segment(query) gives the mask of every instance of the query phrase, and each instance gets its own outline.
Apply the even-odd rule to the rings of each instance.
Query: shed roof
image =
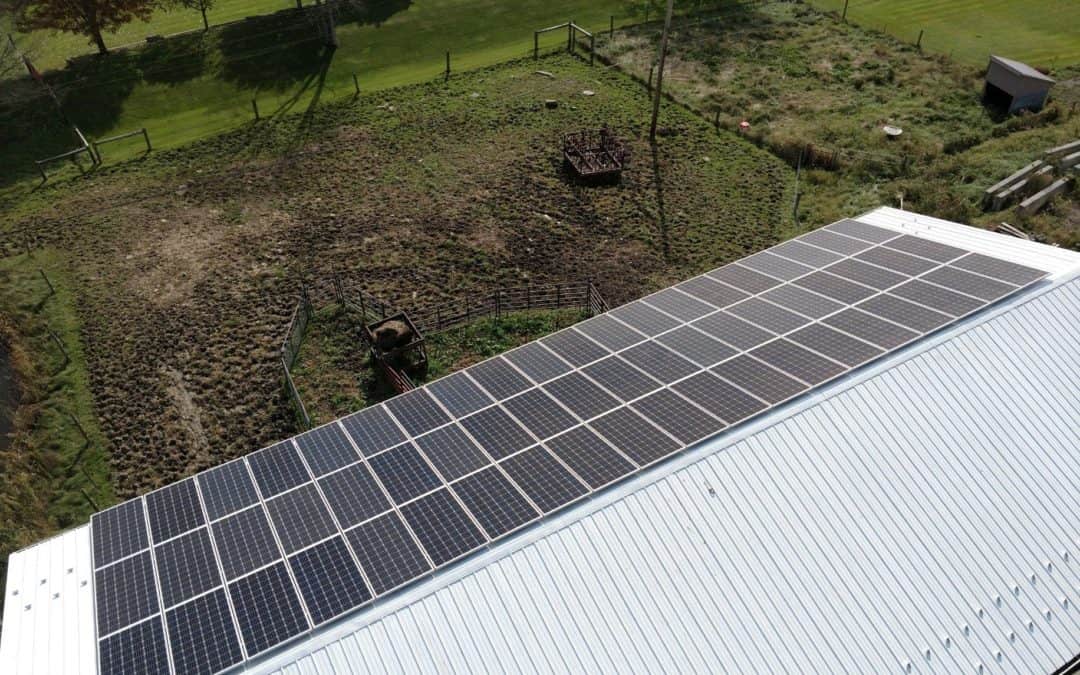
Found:
[[[995,55],[991,55],[990,59],[992,63],[997,63],[1017,75],[1041,81],[1050,84],[1055,84],[1055,80],[1034,68],[1028,65],[1018,61]]]

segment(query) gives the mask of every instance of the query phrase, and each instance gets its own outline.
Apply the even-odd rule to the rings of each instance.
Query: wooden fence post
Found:
[[[612,14],[610,17],[609,40],[613,39],[614,29],[614,17]]]
[[[841,21],[846,23],[846,16],[848,8],[849,0],[845,0],[845,2],[841,18]]]
[[[254,116],[256,121],[260,119],[260,117],[256,99],[253,98],[251,102],[254,114]]]
[[[568,52],[572,54],[574,50],[574,24],[572,19],[567,23],[568,31],[568,44],[567,46]]]
[[[352,77],[354,84],[355,92],[355,96],[360,96],[360,90],[357,75],[353,72]]]
[[[539,32],[534,30],[534,60],[538,60],[539,52]]]
[[[144,138],[145,144],[146,142],[147,152],[152,151],[151,141],[150,141],[147,129],[144,127],[142,130],[142,134]]]
[[[497,319],[501,318],[501,294],[498,288],[495,293],[495,311]]]
[[[922,29],[919,34],[917,40],[916,46],[919,51],[921,51],[921,43],[924,33],[924,29]]]
[[[445,80],[448,81],[451,71],[450,55],[450,51],[447,49],[446,56],[446,61]]]
[[[594,65],[596,50],[595,33],[590,36],[590,66]]]

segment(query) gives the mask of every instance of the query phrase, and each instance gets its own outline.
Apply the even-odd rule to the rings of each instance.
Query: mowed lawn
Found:
[[[286,29],[268,30],[259,20],[212,31],[205,39],[197,35],[168,40],[165,45],[139,54],[115,54],[104,62],[82,61],[89,73],[56,73],[69,117],[94,139],[146,127],[156,148],[175,147],[249,122],[253,118],[252,99],[257,99],[260,116],[306,111],[311,104],[353,95],[355,74],[365,92],[433,79],[443,74],[447,50],[451,52],[451,68],[458,72],[532,54],[534,30],[570,20],[593,30],[606,30],[613,15],[617,25],[640,21],[644,3],[610,0],[376,0],[362,20],[342,21],[338,26],[339,48],[329,53],[311,41],[317,30],[308,20],[287,18]],[[33,173],[32,160],[68,150],[72,141],[52,130],[45,132],[36,124],[11,147],[17,167],[0,168],[0,184],[10,184],[13,171],[26,178]],[[197,12],[159,13],[151,24],[133,24],[111,39],[112,44],[148,34],[165,34],[200,25]],[[214,22],[296,6],[279,0],[223,0],[211,14]],[[54,35],[47,51],[55,63],[69,49],[82,53],[80,37]],[[107,161],[131,156],[140,149],[138,142],[107,147]],[[565,30],[546,35],[540,48],[550,50],[567,43]]]
[[[955,59],[976,66],[985,65],[991,53],[1025,61],[1037,66],[1051,68],[1080,64],[1080,0],[849,0],[847,18],[868,28],[885,30],[905,42],[915,42],[921,30],[925,30],[922,45],[925,50],[952,55]],[[809,0],[810,4],[829,10],[842,11],[846,0]]]

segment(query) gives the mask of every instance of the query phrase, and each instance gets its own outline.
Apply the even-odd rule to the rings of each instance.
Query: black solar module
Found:
[[[208,674],[217,673],[241,662],[243,658],[238,636],[232,619],[224,589],[219,589],[168,611],[166,615],[172,658],[177,673]]]
[[[277,563],[231,583],[229,591],[235,609],[238,628],[250,658],[309,630],[309,624],[298,596],[284,563]]]
[[[621,479],[961,318],[1042,278],[1042,271],[849,219],[704,274],[304,434],[94,515],[90,523],[100,672],[212,672],[229,668],[390,592]]]

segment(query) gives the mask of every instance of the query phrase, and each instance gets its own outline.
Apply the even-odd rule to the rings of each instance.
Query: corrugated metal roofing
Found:
[[[1052,84],[1056,82],[1053,78],[1022,62],[1007,58],[995,55],[990,56],[991,61],[999,64],[1018,75],[1038,80]]]
[[[1080,279],[941,335],[910,354],[891,359],[744,431],[740,440],[709,443],[679,464],[636,482],[535,535],[448,578],[370,612],[360,627],[350,621],[324,646],[304,645],[252,669],[291,673],[576,671],[787,672],[1049,672],[1067,662],[1080,645],[1080,498],[1080,335]]]

